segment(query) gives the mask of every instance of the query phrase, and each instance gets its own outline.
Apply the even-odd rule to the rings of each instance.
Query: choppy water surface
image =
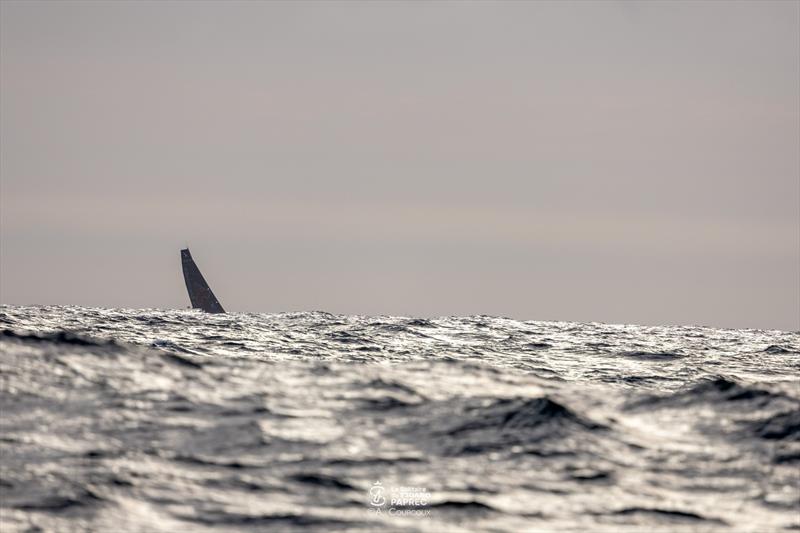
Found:
[[[430,319],[348,316],[314,313],[209,315],[191,311],[135,310],[1,306],[0,321],[0,527],[3,532],[33,530],[160,531],[290,531],[306,528],[322,531],[779,531],[800,529],[800,334],[790,332],[519,321],[483,316]]]

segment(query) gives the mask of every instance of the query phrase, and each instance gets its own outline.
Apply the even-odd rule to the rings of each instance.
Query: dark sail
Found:
[[[187,289],[191,302],[193,308],[199,309],[211,313],[226,313],[206,282],[194,261],[188,248],[181,250],[182,265],[184,277]]]

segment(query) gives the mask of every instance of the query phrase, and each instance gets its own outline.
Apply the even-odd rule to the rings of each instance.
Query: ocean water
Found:
[[[1,306],[0,317],[0,521],[1,531],[296,531],[664,531],[781,531],[800,530],[800,338],[797,332],[524,321],[484,316],[436,318],[341,316],[322,312],[210,315],[193,311]]]

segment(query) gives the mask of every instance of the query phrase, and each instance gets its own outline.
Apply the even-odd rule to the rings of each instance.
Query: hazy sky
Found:
[[[179,251],[186,243],[223,305],[230,311],[326,310],[339,313],[416,315],[493,314],[526,319],[685,324],[800,330],[800,2],[286,2],[0,2],[0,302],[8,304],[71,304],[112,307],[186,307]]]

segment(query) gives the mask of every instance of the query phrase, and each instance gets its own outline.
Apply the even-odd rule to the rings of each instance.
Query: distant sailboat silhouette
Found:
[[[211,290],[193,259],[188,248],[181,250],[182,267],[184,278],[191,303],[193,308],[202,310],[209,313],[225,313],[225,311]]]

